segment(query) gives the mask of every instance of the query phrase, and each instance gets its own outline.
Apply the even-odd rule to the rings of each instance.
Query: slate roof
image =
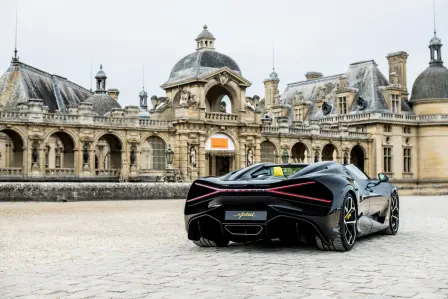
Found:
[[[0,78],[0,106],[7,110],[14,110],[18,102],[25,102],[32,98],[37,98],[43,100],[43,104],[49,107],[49,111],[53,112],[59,109],[63,114],[69,105],[76,105],[92,95],[90,91],[60,76],[50,74],[19,61],[13,61],[8,69]]]
[[[190,54],[186,56],[176,63],[172,70],[168,81],[163,85],[175,83],[191,79],[196,79],[213,72],[220,68],[227,67],[238,74],[242,75],[239,67],[233,59],[226,55],[213,50],[203,49]]]
[[[413,87],[410,101],[413,102],[424,99],[448,99],[448,69],[442,65],[433,65],[429,67],[418,76],[415,81]]]
[[[311,103],[308,119],[318,119],[327,116],[332,116],[337,115],[337,98],[336,91],[337,91],[341,76],[345,75],[347,79],[347,87],[356,93],[351,107],[348,107],[349,114],[366,113],[373,112],[388,111],[387,103],[382,93],[382,88],[389,86],[389,82],[384,76],[378,68],[376,63],[371,60],[352,63],[346,73],[323,77],[317,79],[298,82],[288,84],[284,92],[280,98],[280,102],[284,105],[293,106],[295,95],[301,91],[305,102]],[[319,93],[323,87],[325,91],[325,101],[331,105],[331,112],[325,116],[320,108],[319,110],[316,101],[320,98]],[[406,102],[402,101],[402,111],[405,113],[411,113],[412,111]],[[357,102],[360,97],[365,101],[365,109],[359,108]],[[290,119],[292,120],[293,116],[291,112]]]

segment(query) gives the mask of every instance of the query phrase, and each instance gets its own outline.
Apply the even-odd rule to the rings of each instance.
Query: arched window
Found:
[[[164,170],[166,166],[166,156],[165,152],[166,148],[165,142],[160,137],[154,136],[152,136],[148,138],[149,148],[149,165],[150,169],[159,170]]]
[[[272,142],[268,141],[265,141],[261,143],[261,162],[266,162],[277,163],[277,154],[275,146]]]

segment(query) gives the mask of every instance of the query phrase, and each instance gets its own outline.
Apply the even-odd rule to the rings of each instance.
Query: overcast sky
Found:
[[[142,87],[142,65],[145,65],[145,88],[150,95],[164,96],[164,91],[160,87],[168,78],[172,68],[179,59],[195,51],[196,44],[194,40],[206,23],[216,39],[216,50],[232,57],[239,65],[245,78],[253,83],[247,91],[247,95],[264,95],[263,81],[272,70],[272,45],[275,44],[275,66],[280,78],[281,93],[288,83],[304,80],[306,71],[317,71],[327,75],[344,73],[352,62],[375,59],[386,78],[388,73],[386,55],[391,52],[408,51],[408,85],[409,92],[415,79],[428,65],[429,58],[428,44],[433,35],[433,6],[431,0],[313,0],[229,0],[223,1],[175,0],[122,0],[0,0],[0,73],[6,72],[13,54],[16,1],[19,7],[18,46],[21,61],[48,72],[63,76],[80,85],[90,89],[90,61],[93,60],[93,77],[101,62],[108,77],[107,88],[119,88],[121,105],[138,105],[138,94]],[[448,0],[436,0],[437,34],[446,45],[443,50],[443,58],[448,66]]]

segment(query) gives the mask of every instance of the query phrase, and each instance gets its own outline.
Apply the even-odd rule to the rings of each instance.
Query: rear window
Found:
[[[264,167],[261,169],[255,172],[251,175],[253,179],[254,178],[261,176],[266,176],[283,177],[287,177],[297,172],[306,167],[307,166],[291,165],[279,165],[277,166],[270,166]]]

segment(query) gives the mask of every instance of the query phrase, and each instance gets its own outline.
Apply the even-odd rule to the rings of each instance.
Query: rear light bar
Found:
[[[276,194],[280,195],[284,195],[297,198],[301,198],[328,203],[333,202],[330,200],[303,195],[286,192],[280,190],[308,185],[317,184],[313,181],[309,181],[311,182],[307,182],[290,185],[278,187],[263,189],[221,189],[214,187],[198,183],[194,183],[198,186],[210,189],[213,192],[198,197],[192,198],[187,200],[187,202],[191,202],[208,197],[221,193],[233,193],[256,192],[263,192]]]

